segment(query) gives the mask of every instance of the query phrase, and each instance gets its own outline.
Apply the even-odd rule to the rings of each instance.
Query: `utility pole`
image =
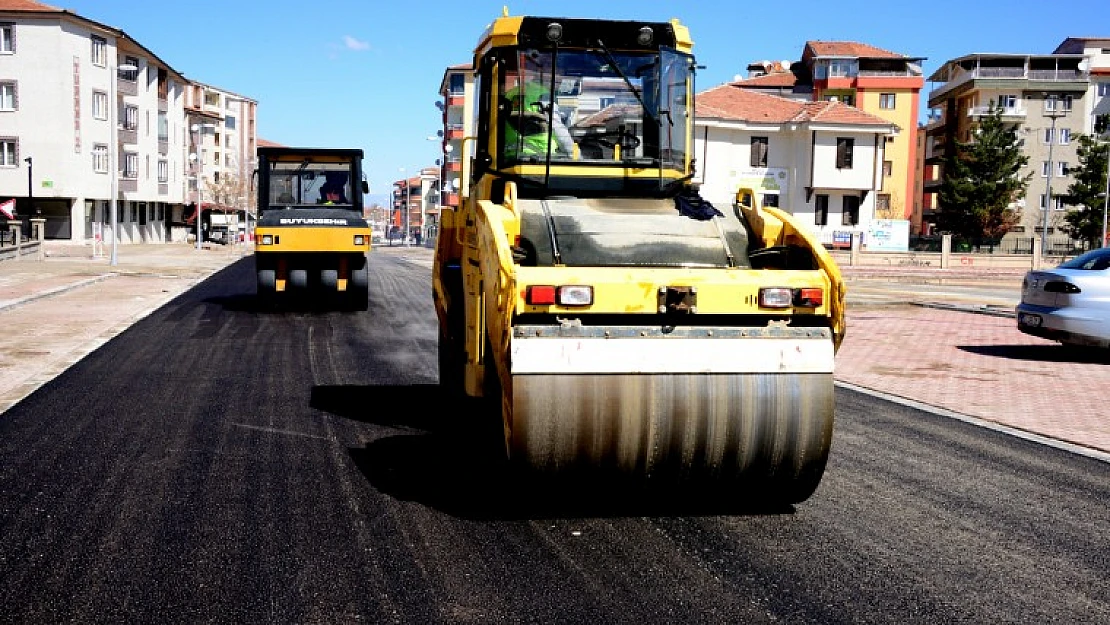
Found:
[[[1045,94],[1044,115],[1051,118],[1051,129],[1049,135],[1048,167],[1046,189],[1046,199],[1042,217],[1041,244],[1041,254],[1042,260],[1047,253],[1047,243],[1048,217],[1049,213],[1052,209],[1052,187],[1053,171],[1055,164],[1053,160],[1053,148],[1056,141],[1056,118],[1065,116],[1067,112],[1061,109],[1061,103],[1056,95],[1049,96]]]

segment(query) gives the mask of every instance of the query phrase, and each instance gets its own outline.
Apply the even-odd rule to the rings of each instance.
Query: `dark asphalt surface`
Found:
[[[369,312],[259,311],[254,304],[251,259],[241,260],[149,316],[7,411],[0,421],[0,623],[348,623],[352,622],[445,623],[655,623],[1110,623],[1110,465],[838,388],[837,422],[829,468],[815,497],[792,509],[767,510],[732,502],[625,499],[587,491],[533,493],[500,476],[468,405],[444,404],[436,387],[436,333],[426,264],[395,254],[373,254]]]

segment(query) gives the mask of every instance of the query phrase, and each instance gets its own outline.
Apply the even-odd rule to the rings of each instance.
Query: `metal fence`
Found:
[[[953,237],[951,251],[955,253],[1008,254],[1028,255],[1033,253],[1034,237],[1012,237],[1000,239],[960,239]],[[1073,239],[1066,236],[1048,236],[1045,241],[1045,252],[1050,255],[1071,256],[1080,254],[1088,250],[1086,242]],[[940,252],[942,236],[911,236],[909,242],[909,251]]]

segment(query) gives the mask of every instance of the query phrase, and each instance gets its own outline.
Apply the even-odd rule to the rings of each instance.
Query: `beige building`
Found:
[[[1074,181],[1068,171],[1077,165],[1077,135],[1092,133],[1096,113],[1110,111],[1110,39],[1067,39],[1052,54],[971,54],[947,61],[928,78],[934,85],[927,102],[932,112],[925,128],[923,182],[923,220],[926,231],[935,225],[938,213],[944,209],[936,199],[943,179],[943,160],[957,141],[970,142],[979,119],[987,113],[992,104],[1001,108],[1003,120],[1014,125],[1029,161],[1025,174],[1033,174],[1025,196],[1011,206],[1020,213],[1020,221],[1006,237],[1023,241],[1044,235],[1050,248],[1069,248],[1073,245],[1063,228],[1067,212],[1073,208],[1063,202],[1068,186]]]
[[[248,216],[254,213],[254,196],[251,186],[251,180],[256,164],[257,143],[256,122],[257,101],[211,85],[192,81],[185,91],[185,114],[187,118],[190,172],[187,183],[185,222],[195,228],[196,203],[202,204],[202,229],[207,228],[218,241],[228,234],[220,226],[227,226],[231,234],[241,228],[247,230]]]

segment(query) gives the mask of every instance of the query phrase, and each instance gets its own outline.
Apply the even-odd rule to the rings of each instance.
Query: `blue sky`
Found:
[[[806,40],[848,40],[866,43],[909,56],[922,57],[926,77],[948,59],[975,52],[1049,53],[1068,36],[1110,36],[1105,0],[1029,1],[936,0],[926,3],[798,0],[792,3],[701,0],[670,2],[621,0],[501,1],[476,0],[389,2],[377,0],[223,0],[191,0],[187,3],[139,2],[132,0],[45,0],[89,18],[121,29],[187,77],[258,100],[258,136],[287,145],[362,148],[374,200],[383,202],[392,181],[434,163],[440,146],[426,138],[440,128],[441,118],[434,106],[445,66],[471,61],[472,49],[485,26],[508,5],[511,14],[666,21],[675,16],[690,28],[698,63],[707,67],[698,74],[698,91],[731,80],[753,60],[798,60]],[[923,100],[932,86],[926,82]]]

